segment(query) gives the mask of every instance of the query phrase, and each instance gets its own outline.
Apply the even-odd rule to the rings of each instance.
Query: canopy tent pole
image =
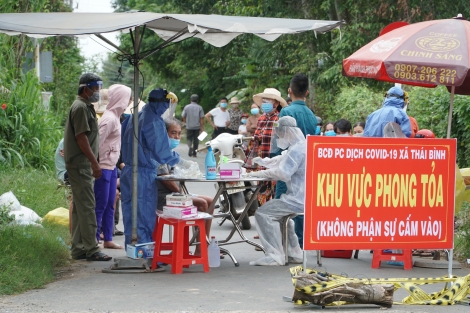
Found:
[[[141,40],[140,27],[136,27],[135,30],[134,51],[135,59],[133,60],[134,70],[134,107],[133,114],[132,118],[134,127],[133,128],[134,134],[132,142],[133,143],[132,150],[133,169],[132,176],[132,244],[137,244],[137,229],[138,209],[137,211],[138,203],[138,152],[139,138],[138,107],[140,99],[139,98],[139,60],[138,56],[140,48]]]
[[[450,104],[448,116],[447,137],[445,138],[450,139],[451,132],[452,114],[453,110],[453,106],[455,90],[455,86],[453,86],[451,87]]]

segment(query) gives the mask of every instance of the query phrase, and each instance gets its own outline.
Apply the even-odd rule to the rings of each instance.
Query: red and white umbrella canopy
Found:
[[[343,74],[347,76],[371,78],[378,80],[419,86],[432,87],[437,85],[456,86],[455,94],[470,94],[470,78],[467,78],[469,66],[470,22],[460,19],[446,19],[422,22],[401,27],[382,35],[360,49],[348,58],[343,60]]]

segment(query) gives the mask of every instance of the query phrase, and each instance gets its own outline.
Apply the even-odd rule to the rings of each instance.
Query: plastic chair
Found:
[[[403,249],[401,253],[387,253],[383,252],[386,250],[374,250],[371,268],[379,268],[380,266],[381,261],[403,262],[404,266],[404,270],[411,270],[413,266],[412,254],[412,250],[404,250]]]
[[[287,229],[289,220],[299,215],[305,215],[302,213],[293,213],[282,218],[281,220],[281,224],[282,244],[284,249],[285,259],[285,265],[289,265],[288,258],[288,250],[287,252],[288,243],[287,245],[288,239],[288,234]],[[321,255],[320,250],[317,250],[317,264],[322,267]]]
[[[208,254],[206,241],[205,224],[205,219],[176,219],[159,217],[154,234],[155,247],[152,265],[152,269],[156,268],[158,262],[166,263],[171,265],[171,272],[174,274],[181,274],[183,271],[183,267],[187,268],[191,265],[202,264],[205,272],[209,272]],[[191,255],[189,251],[190,242],[189,235],[189,227],[198,226],[201,240],[201,256]],[[163,231],[165,225],[173,226],[173,240],[169,242],[163,242]],[[161,253],[166,250],[172,250],[171,254],[163,254]]]

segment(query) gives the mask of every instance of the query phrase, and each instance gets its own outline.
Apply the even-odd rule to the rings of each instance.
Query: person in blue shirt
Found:
[[[125,165],[121,173],[121,197],[125,239],[126,248],[131,243],[132,235],[132,176],[133,168],[137,165],[138,177],[138,202],[137,243],[153,242],[152,235],[156,221],[156,214],[158,191],[156,179],[157,175],[157,169],[160,164],[178,165],[187,168],[196,162],[184,160],[175,152],[171,148],[164,121],[162,115],[170,105],[166,90],[160,88],[150,91],[148,102],[138,114],[139,125],[133,125],[131,116],[122,123],[122,158]],[[133,140],[138,140],[138,160],[133,160],[132,152]],[[138,137],[134,133],[134,127],[138,126]]]
[[[289,96],[292,100],[289,106],[283,108],[279,114],[279,118],[286,116],[291,116],[296,120],[297,126],[300,129],[304,136],[311,135],[316,135],[317,125],[317,118],[311,109],[306,106],[305,100],[309,93],[308,88],[309,84],[308,77],[303,74],[297,74],[291,79],[288,91]],[[295,226],[295,231],[301,247],[303,246],[303,216],[298,216],[294,218]],[[276,186],[276,194],[275,199],[280,199],[281,195],[286,193],[287,189],[286,183],[282,181],[277,181]]]
[[[405,105],[404,97],[405,99],[404,91],[400,88],[395,86],[390,88],[385,97],[382,108],[379,109],[370,114],[367,118],[363,136],[366,137],[383,137],[383,130],[386,124],[390,122],[394,122],[398,124],[406,137],[411,137],[411,129],[410,120],[406,113],[403,109]]]

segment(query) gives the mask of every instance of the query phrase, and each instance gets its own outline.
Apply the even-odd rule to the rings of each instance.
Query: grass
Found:
[[[40,288],[55,279],[54,275],[56,267],[68,265],[70,254],[68,248],[65,244],[70,245],[70,235],[66,226],[43,223],[43,227],[33,226],[22,226],[18,225],[12,226],[0,225],[0,295],[15,294],[31,289]],[[0,169],[0,194],[11,190],[18,199],[21,204],[33,210],[42,217],[50,211],[58,207],[68,207],[63,190],[56,190],[57,181],[53,172],[25,168],[20,170],[6,169]]]
[[[0,258],[0,295],[4,295],[20,293],[30,289],[41,288],[46,284],[54,280],[54,268],[66,265],[70,254],[68,249],[62,242],[60,238],[68,238],[68,228],[63,226],[53,225],[45,225],[45,227],[31,226],[9,226],[0,228],[0,251],[2,251]]]
[[[38,215],[42,217],[50,211],[60,207],[68,208],[68,204],[66,200],[63,188],[57,190],[58,181],[54,172],[50,171],[38,170],[29,168],[25,168],[20,170],[12,169],[0,169],[0,181],[3,181],[0,185],[0,195],[11,190],[22,205],[35,211]]]

